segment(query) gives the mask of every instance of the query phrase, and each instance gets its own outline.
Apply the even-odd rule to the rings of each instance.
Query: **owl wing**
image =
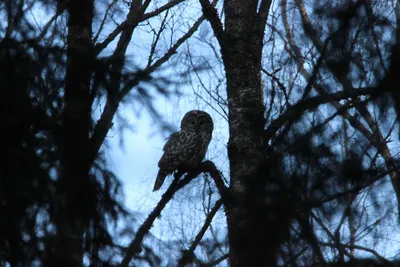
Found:
[[[179,138],[179,132],[174,132],[176,133],[173,133],[169,136],[167,141],[163,148],[163,151],[165,151],[171,147],[177,140],[175,139]]]
[[[184,132],[180,131],[172,134],[163,148],[164,153],[158,163],[160,169],[157,176],[154,186],[153,191],[157,191],[162,185],[166,177],[175,170],[183,163],[199,150],[199,143],[202,141],[198,137],[196,133],[190,132]]]
[[[164,153],[159,162],[158,166],[162,169],[168,170],[170,173],[176,169],[183,163],[187,160],[194,154],[198,153],[201,147],[201,139],[195,132],[183,131],[172,134],[163,149]]]

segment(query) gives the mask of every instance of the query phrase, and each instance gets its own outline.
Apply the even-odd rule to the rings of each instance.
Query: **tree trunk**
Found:
[[[266,209],[267,177],[264,152],[266,145],[263,140],[264,124],[264,108],[260,74],[261,68],[262,44],[264,33],[263,19],[257,12],[257,1],[226,1],[225,6],[226,17],[225,24],[225,39],[221,47],[226,72],[229,115],[229,128],[230,134],[228,148],[228,155],[230,163],[231,191],[233,195],[234,202],[226,207],[230,250],[230,266],[272,266],[276,263],[275,258],[277,244],[270,243],[270,229],[267,228],[269,215]]]
[[[54,214],[54,219],[56,227],[55,247],[50,253],[46,266],[55,266],[61,264],[67,266],[82,266],[83,256],[83,243],[84,229],[88,221],[88,202],[89,170],[91,164],[88,159],[89,147],[89,132],[91,120],[90,113],[91,109],[90,92],[90,78],[92,70],[93,47],[92,40],[93,0],[69,0],[67,6],[68,16],[67,61],[65,84],[65,98],[61,141],[59,145],[60,159],[60,168],[57,183],[57,193],[58,197]]]

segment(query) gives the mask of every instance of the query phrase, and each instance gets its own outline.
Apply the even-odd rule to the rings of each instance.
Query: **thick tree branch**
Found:
[[[200,4],[201,4],[203,13],[205,17],[209,22],[213,30],[214,34],[218,41],[222,49],[224,42],[225,36],[225,32],[224,32],[222,23],[220,19],[217,11],[214,6],[215,5],[217,1],[214,1],[212,5],[208,0],[199,0]]]
[[[305,99],[300,101],[296,104],[290,107],[282,114],[269,125],[265,132],[265,136],[266,140],[270,140],[281,127],[288,122],[293,121],[297,121],[304,113],[306,111],[312,110],[316,108],[320,105],[349,98],[356,98],[363,95],[378,94],[384,94],[386,91],[382,91],[376,92],[378,88],[374,87],[368,87],[366,88],[348,91],[340,91],[336,93],[322,95]]]
[[[112,120],[122,98],[119,92],[120,90],[120,82],[125,59],[126,50],[132,37],[133,32],[136,27],[138,22],[138,18],[142,16],[146,6],[132,5],[127,16],[127,20],[131,24],[123,30],[113,54],[111,58],[112,66],[111,65],[110,77],[111,83],[107,90],[108,91],[106,104],[103,112],[94,129],[94,131],[90,141],[91,145],[90,163],[94,160],[112,124]],[[99,50],[94,52],[98,54]],[[95,48],[95,50],[99,48]]]
[[[204,16],[200,16],[197,20],[192,26],[183,36],[178,39],[174,45],[170,47],[168,51],[160,58],[156,61],[150,66],[146,69],[148,72],[152,72],[166,62],[170,57],[176,53],[178,48],[195,33],[201,24],[204,20]]]
[[[119,40],[119,44],[121,44],[121,39],[123,39],[123,35],[125,35],[125,38],[130,35],[129,40],[130,40],[132,34],[135,29],[141,20],[142,17],[150,2],[151,1],[147,1],[142,5],[138,4],[134,4],[135,1],[133,1],[128,13],[125,21],[119,25],[117,27],[114,31],[110,33],[104,41],[95,45],[95,55],[99,54],[122,32],[121,36]],[[115,55],[118,49],[118,46],[113,55]]]
[[[206,165],[204,171],[208,173],[213,179],[216,185],[225,206],[231,205],[232,198],[231,194],[229,190],[225,185],[222,176],[221,172],[220,172],[212,161],[206,161],[202,163]]]
[[[141,252],[141,245],[145,236],[149,231],[153,224],[156,218],[159,217],[162,211],[170,200],[171,200],[175,193],[189,183],[193,179],[203,172],[207,172],[220,184],[219,178],[222,182],[222,179],[219,174],[219,172],[212,161],[206,161],[201,163],[198,167],[190,172],[181,180],[179,179],[183,173],[178,173],[168,189],[163,195],[161,199],[157,205],[149,215],[145,221],[140,227],[137,232],[135,237],[128,247],[124,258],[121,263],[120,267],[128,267],[129,263],[134,256]]]
[[[142,7],[140,11],[141,11],[140,15],[135,20],[131,20],[129,16],[127,16],[127,19],[119,25],[106,37],[104,41],[95,45],[95,51],[97,56],[100,53],[123,31],[128,27],[132,27],[135,28],[139,23],[147,20],[158,15],[167,10],[175,6],[184,1],[185,0],[173,0],[164,5],[157,9],[148,13],[144,13],[148,6],[151,1],[146,1]],[[136,9],[135,12],[139,12]]]
[[[309,220],[307,212],[307,210],[305,214],[297,214],[296,218],[301,227],[304,238],[310,242],[312,248],[315,255],[318,259],[320,264],[324,265],[326,262],[322,252],[319,246],[319,241]]]
[[[121,263],[120,267],[128,267],[130,260],[141,252],[141,245],[145,236],[149,231],[153,224],[156,218],[159,217],[162,211],[177,191],[189,183],[193,179],[199,175],[202,171],[202,164],[198,169],[188,174],[181,180],[179,180],[179,177],[175,178],[168,189],[163,195],[161,199],[157,205],[150,214],[138,230],[134,239],[130,244],[127,249],[125,256]]]
[[[314,45],[316,46],[318,50],[322,50],[323,45],[322,41],[318,38],[317,37],[317,33],[313,26],[312,27],[311,21],[308,16],[307,13],[304,3],[302,0],[295,0],[296,3],[300,12],[300,13],[302,20],[304,30],[311,39]]]
[[[158,8],[153,11],[147,13],[143,15],[141,21],[144,21],[156,16],[167,10],[172,8],[181,3],[185,1],[183,0],[173,0],[169,1],[164,5]]]
[[[273,0],[262,0],[262,1],[260,5],[258,13],[261,21],[263,22],[263,24],[262,28],[264,29],[267,21],[270,8],[272,1]]]
[[[206,264],[205,263],[205,267],[211,267],[216,266],[222,262],[228,259],[229,258],[229,254],[224,254],[224,255],[213,261]]]
[[[361,191],[372,185],[379,180],[391,174],[391,171],[385,171],[381,173],[379,173],[374,177],[364,182],[363,184],[352,187],[351,189],[328,196],[323,197],[325,198],[319,199],[311,198],[306,201],[305,206],[306,206],[310,209],[319,207],[325,203],[339,199],[348,196],[349,194],[354,195],[358,194]],[[397,172],[397,170],[394,171]]]

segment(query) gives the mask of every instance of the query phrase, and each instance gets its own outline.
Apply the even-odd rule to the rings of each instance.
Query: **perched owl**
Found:
[[[172,134],[163,148],[164,153],[158,163],[160,169],[157,176],[154,186],[153,191],[157,191],[162,185],[166,177],[177,169],[194,168],[204,159],[207,149],[212,137],[213,123],[211,116],[206,112],[198,110],[193,110],[186,113],[181,122],[181,130]]]

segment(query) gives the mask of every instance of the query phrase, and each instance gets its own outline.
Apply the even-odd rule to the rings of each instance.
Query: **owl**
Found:
[[[207,149],[212,137],[213,123],[211,116],[206,112],[198,110],[192,110],[185,114],[181,121],[181,130],[172,134],[166,143],[163,148],[164,153],[158,163],[159,171],[154,186],[153,191],[157,191],[162,185],[166,177],[170,174],[179,169],[184,169],[195,168],[204,159]]]

